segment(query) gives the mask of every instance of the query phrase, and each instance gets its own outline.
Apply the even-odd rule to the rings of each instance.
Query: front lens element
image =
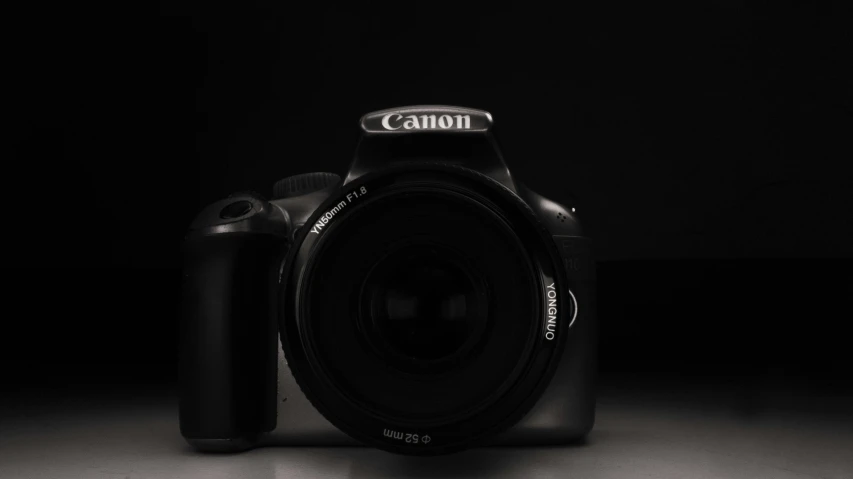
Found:
[[[366,339],[373,349],[391,365],[406,372],[419,373],[440,372],[460,365],[481,339],[489,318],[487,287],[482,275],[456,251],[439,245],[426,243],[403,246],[381,260],[368,276],[361,293],[360,327]]]
[[[497,398],[518,375],[537,333],[537,283],[533,266],[520,240],[500,217],[477,201],[462,194],[430,190],[409,189],[367,201],[326,232],[307,271],[305,300],[310,340],[318,362],[343,394],[378,416],[424,423],[440,422],[472,412]]]

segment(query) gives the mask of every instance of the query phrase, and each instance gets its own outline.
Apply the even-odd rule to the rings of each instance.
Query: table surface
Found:
[[[585,444],[562,447],[482,448],[447,456],[423,458],[400,456],[360,447],[314,448],[293,447],[267,448],[231,455],[209,455],[193,452],[178,434],[176,399],[171,395],[121,395],[98,399],[72,397],[4,405],[0,418],[0,478],[106,478],[117,479],[154,478],[222,478],[445,477],[714,478],[736,479],[853,478],[853,418],[850,398],[806,399],[806,407],[746,406],[734,396],[711,393],[693,397],[676,394],[649,397],[625,391],[600,397],[596,426]]]

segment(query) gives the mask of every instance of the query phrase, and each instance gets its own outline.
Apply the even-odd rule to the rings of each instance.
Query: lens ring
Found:
[[[326,233],[332,233],[336,225],[345,223],[350,209],[337,212],[322,234],[314,234],[306,227],[297,235],[295,243],[282,270],[282,311],[281,320],[282,342],[293,376],[315,408],[337,427],[356,439],[374,447],[405,454],[436,454],[450,452],[481,444],[493,435],[516,423],[535,403],[549,382],[570,331],[561,327],[549,341],[544,338],[546,319],[542,314],[535,318],[542,334],[535,342],[530,358],[524,362],[520,376],[502,395],[499,400],[474,416],[462,418],[457,422],[429,428],[419,429],[375,415],[342,397],[317,364],[303,338],[312,327],[304,312],[305,305],[300,293],[306,273],[305,267]],[[395,185],[438,184],[449,190],[482,196],[494,202],[528,247],[537,273],[541,300],[546,285],[556,286],[561,304],[570,304],[565,296],[566,280],[559,255],[548,231],[526,204],[511,191],[490,178],[462,167],[431,162],[418,164],[410,163],[367,174],[345,186],[341,194],[328,200],[312,217],[308,224],[315,223],[352,191],[367,191],[369,195]],[[397,432],[430,438],[429,444],[399,441]],[[564,321],[566,312],[561,310],[558,315],[560,324]]]

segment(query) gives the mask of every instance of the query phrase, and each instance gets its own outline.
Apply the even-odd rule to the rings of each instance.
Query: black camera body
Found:
[[[362,136],[346,176],[313,172],[278,181],[271,202],[255,194],[238,194],[209,205],[195,218],[185,239],[184,308],[182,323],[180,426],[182,434],[197,450],[234,451],[265,445],[364,444],[397,453],[429,455],[494,444],[560,444],[583,439],[594,424],[596,359],[595,276],[589,239],[583,236],[574,206],[555,203],[522,186],[509,172],[495,141],[491,115],[481,110],[442,106],[416,106],[372,112],[361,118]]]

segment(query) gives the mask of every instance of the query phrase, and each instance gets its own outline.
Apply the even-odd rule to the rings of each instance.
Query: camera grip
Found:
[[[234,451],[252,447],[259,434],[275,428],[276,398],[277,334],[273,288],[283,253],[283,242],[274,235],[251,232],[230,233],[191,237],[184,243],[184,308],[181,327],[181,380],[180,425],[182,435],[197,449],[213,451]]]

